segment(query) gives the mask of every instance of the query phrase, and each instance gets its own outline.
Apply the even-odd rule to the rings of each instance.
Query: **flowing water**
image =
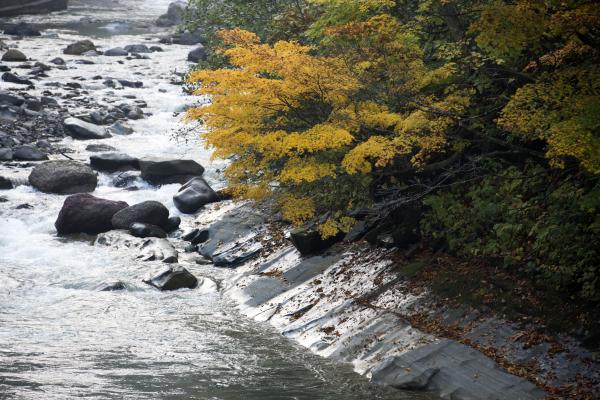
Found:
[[[418,399],[417,395],[374,386],[353,372],[350,366],[340,365],[313,355],[280,336],[267,326],[242,318],[231,302],[224,298],[214,286],[205,285],[195,290],[160,292],[142,283],[142,279],[160,269],[160,263],[137,261],[135,252],[94,245],[91,237],[57,238],[53,224],[65,197],[39,193],[27,185],[1,193],[8,201],[0,204],[0,399],[60,399],[81,398],[106,399]],[[48,80],[65,83],[79,76],[88,96],[98,103],[119,102],[131,95],[148,103],[152,116],[132,123],[135,134],[101,141],[131,155],[193,158],[207,167],[206,178],[214,186],[222,185],[218,172],[223,162],[209,162],[210,154],[194,136],[181,137],[173,134],[181,127],[179,113],[188,105],[199,100],[182,94],[181,87],[170,84],[174,71],[185,71],[188,48],[181,46],[164,46],[165,52],[152,54],[150,60],[133,60],[120,63],[113,57],[92,57],[94,65],[73,64],[76,57],[64,56],[70,67],[66,70],[53,69]],[[66,45],[87,35],[104,49],[134,43],[156,44],[157,32],[150,22],[167,8],[168,0],[74,1],[70,12],[44,16],[30,16],[23,18],[46,27],[45,37],[19,40],[18,47],[30,57],[45,62],[60,55]],[[179,185],[169,185],[158,188],[139,182],[137,191],[127,191],[113,186],[113,176],[102,174],[95,196],[134,203],[146,200],[157,200],[169,207],[173,215],[179,215],[171,200]],[[144,88],[114,91],[91,79],[95,75],[144,81]],[[218,283],[232,272],[190,262],[184,266],[197,276],[206,276]],[[120,279],[127,284],[127,290],[119,292],[101,292],[97,290],[101,283]],[[70,156],[86,162],[88,155],[83,148],[91,142],[80,143],[65,139],[63,144],[77,151]],[[28,176],[29,169],[0,167],[0,174],[22,180]],[[38,95],[49,88],[39,84],[32,94]],[[26,203],[33,208],[17,209],[17,205]],[[183,223],[192,223],[189,215]],[[1,89],[11,86],[3,82]]]

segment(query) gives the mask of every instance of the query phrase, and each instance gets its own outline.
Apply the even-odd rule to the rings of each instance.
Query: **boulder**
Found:
[[[115,47],[117,48],[113,48],[106,51],[104,53],[105,56],[126,56],[129,54],[128,51],[120,47]]]
[[[140,255],[137,257],[143,261],[151,261],[160,260],[164,263],[170,264],[178,262],[178,252],[171,243],[167,239],[159,238],[149,238],[142,244]]]
[[[143,82],[139,81],[132,81],[120,79],[120,80],[117,81],[122,85],[120,86],[131,88],[142,88],[143,86]]]
[[[200,45],[193,50],[188,53],[188,61],[192,62],[197,63],[201,61],[205,61],[207,58],[207,54],[205,49],[204,46]]]
[[[92,144],[85,147],[86,151],[93,152],[109,152],[116,151],[117,149],[111,146],[104,144]]]
[[[28,161],[39,161],[48,160],[48,156],[36,148],[28,145],[23,145],[25,146],[20,146],[15,148],[13,153],[13,157],[15,160]]]
[[[102,285],[98,289],[98,291],[107,292],[118,291],[125,290],[126,286],[123,282],[119,281],[115,281],[113,282],[109,282]]]
[[[330,247],[334,244],[342,240],[345,236],[343,232],[341,232],[337,235],[324,240],[316,226],[317,225],[308,225],[291,230],[290,237],[293,244],[302,255],[306,255],[318,253],[323,251]]]
[[[175,35],[173,38],[173,43],[181,45],[189,45],[189,46],[198,44],[202,43],[204,38],[201,30],[197,30],[192,32],[188,31],[183,32],[179,35]]]
[[[0,176],[0,190],[8,190],[13,189],[14,186],[11,180],[2,176]]]
[[[155,225],[161,228],[165,227],[167,223],[169,215],[168,209],[162,204],[156,201],[146,201],[141,203],[131,206],[120,211],[113,216],[112,220],[112,224],[115,229],[129,229],[132,223],[136,223],[137,222]]]
[[[76,194],[66,198],[55,224],[55,228],[59,234],[66,234],[79,233],[96,234],[112,230],[112,218],[114,214],[128,206],[127,202],[107,200],[95,197],[89,194]]]
[[[130,225],[129,230],[130,234],[136,237],[143,238],[153,237],[160,238],[166,238],[167,236],[165,231],[159,227],[155,225],[143,223],[135,222]]]
[[[153,184],[183,183],[194,177],[201,176],[205,169],[199,164],[192,160],[174,160],[152,159],[144,159],[140,161],[141,175],[143,179]]]
[[[6,72],[2,74],[2,80],[6,82],[24,85],[32,86],[33,82],[25,78],[19,76],[11,72]]]
[[[94,169],[104,171],[112,172],[116,171],[139,170],[139,160],[126,154],[120,153],[105,153],[101,154],[90,156],[90,166]]]
[[[135,45],[128,45],[124,47],[125,50],[130,53],[151,53],[151,51],[146,45],[142,44],[137,44]]]
[[[27,61],[27,58],[25,54],[20,51],[16,49],[10,49],[6,51],[6,52],[2,57],[2,61],[7,62],[23,62]]]
[[[66,128],[68,134],[75,139],[82,140],[103,139],[111,137],[110,132],[109,134],[105,128],[84,121],[80,119],[71,117],[64,120],[64,124]]]
[[[181,187],[177,194],[173,198],[174,203],[178,210],[187,214],[192,214],[196,212],[205,205],[211,203],[216,202],[220,200],[217,194],[208,184],[203,178],[193,178]]]
[[[129,135],[133,133],[134,132],[133,128],[132,128],[125,124],[119,121],[118,121],[111,125],[108,129],[109,133],[113,134],[114,135]]]
[[[8,105],[19,106],[23,105],[26,101],[24,97],[17,95],[7,91],[0,91],[0,105]]]
[[[162,48],[159,46],[152,46],[148,49],[152,52],[163,52],[163,48]]]
[[[0,148],[0,161],[9,161],[13,160],[13,153],[12,149],[8,148]]]
[[[26,36],[30,37],[41,36],[41,32],[33,27],[33,26],[25,22],[21,22],[14,25],[9,26],[4,29],[4,35],[19,36],[25,37]]]
[[[183,267],[179,266],[173,266],[164,269],[154,276],[152,278],[144,280],[144,283],[148,284],[162,291],[171,291],[185,288],[190,289],[196,288],[199,280]]]
[[[81,55],[86,52],[92,50],[96,51],[96,47],[92,41],[88,40],[83,40],[71,44],[67,46],[67,47],[63,52],[64,54],[73,55]]]
[[[59,57],[56,57],[49,62],[60,66],[61,66],[66,64],[65,60]]]
[[[166,232],[170,232],[174,231],[178,229],[182,221],[181,218],[176,216],[177,217],[171,217],[167,220],[167,224],[164,228]]]
[[[95,172],[88,166],[79,162],[70,160],[55,160],[42,163],[34,168],[29,177],[29,181],[32,186],[42,192],[60,194],[70,194],[90,192],[94,191],[97,185],[97,177]]]
[[[186,10],[187,4],[185,1],[176,1],[169,4],[167,13],[160,16],[156,21],[156,25],[163,27],[168,27],[178,25],[183,23],[185,10]]]

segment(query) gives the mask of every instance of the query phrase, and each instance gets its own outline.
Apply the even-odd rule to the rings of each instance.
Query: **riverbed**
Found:
[[[0,192],[5,201],[0,206],[0,399],[67,399],[76,398],[113,399],[405,399],[432,398],[373,385],[346,366],[315,355],[281,336],[276,330],[240,315],[233,301],[221,295],[220,285],[233,271],[182,259],[181,263],[196,276],[207,278],[198,289],[160,292],[141,281],[162,268],[161,262],[141,262],[132,251],[94,244],[94,237],[58,238],[53,224],[66,196],[44,194],[22,183],[14,189]],[[158,15],[166,11],[168,0],[73,1],[70,12],[19,18],[43,28],[43,36],[18,40],[5,36],[4,41],[25,53],[30,59],[46,63],[57,56],[65,58],[67,69],[52,68],[29,92],[39,97],[49,90],[74,116],[93,110],[82,105],[88,97],[90,106],[139,100],[146,103],[145,118],[129,122],[135,133],[97,141],[79,142],[67,137],[56,145],[70,150],[67,156],[83,162],[89,162],[88,144],[103,143],[135,157],[191,158],[206,167],[205,178],[215,189],[225,185],[220,174],[224,161],[210,161],[210,149],[205,149],[195,129],[191,133],[181,122],[182,110],[203,100],[185,94],[180,85],[172,84],[176,72],[186,72],[189,46],[161,45],[164,51],[150,54],[148,59],[124,59],[102,56],[65,56],[61,51],[69,44],[87,37],[102,49],[139,43],[156,46],[164,31],[152,24]],[[152,186],[139,179],[126,190],[115,185],[115,174],[100,173],[95,196],[134,204],[146,200],[159,200],[175,215],[180,215],[171,200],[179,185]],[[33,163],[0,164],[0,175],[25,183]],[[113,89],[92,78],[96,76],[143,81],[143,88]],[[116,279],[125,283],[126,291],[102,292],[97,288]],[[64,98],[66,84],[75,80],[83,86],[77,98]],[[182,216],[184,228],[194,223],[194,217]],[[0,90],[16,88],[12,83],[0,82]],[[64,155],[52,153],[50,159],[64,159]],[[95,64],[76,63],[85,58]]]

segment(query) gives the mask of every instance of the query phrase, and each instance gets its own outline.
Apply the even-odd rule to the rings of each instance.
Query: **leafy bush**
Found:
[[[430,196],[423,201],[429,209],[422,221],[422,232],[432,240],[443,240],[449,250],[459,255],[497,261],[505,267],[538,278],[542,284],[549,284],[569,292],[579,291],[581,296],[589,300],[600,300],[600,214],[600,186],[597,180],[585,183],[572,179],[565,181],[557,179],[538,166],[519,171],[515,166],[496,174],[491,173],[480,182],[470,187],[465,192],[462,188]]]

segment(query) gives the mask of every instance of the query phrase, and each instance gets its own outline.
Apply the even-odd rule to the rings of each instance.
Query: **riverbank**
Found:
[[[453,398],[526,399],[543,397],[546,388],[577,383],[578,378],[598,379],[597,364],[589,363],[593,356],[567,338],[562,338],[563,352],[549,340],[524,336],[536,322],[519,327],[500,316],[457,306],[435,297],[425,284],[417,290],[410,279],[427,270],[436,256],[403,252],[354,240],[302,256],[286,237],[291,230],[262,206],[228,200],[212,203],[192,214],[183,214],[173,200],[188,177],[175,176],[177,183],[157,182],[139,166],[158,157],[175,163],[186,159],[206,169],[198,174],[215,190],[225,186],[220,172],[226,161],[211,162],[195,132],[182,135],[181,114],[190,106],[206,100],[185,95],[178,78],[188,69],[187,54],[194,47],[164,43],[165,32],[136,35],[147,23],[122,21],[116,25],[130,27],[125,35],[101,18],[87,27],[91,37],[65,27],[45,29],[39,36],[20,39],[4,35],[5,44],[24,53],[26,60],[1,63],[31,83],[2,82],[2,148],[10,148],[12,159],[1,162],[0,173],[13,188],[1,192],[0,216],[2,220],[0,276],[5,284],[0,293],[2,326],[0,335],[11,346],[0,353],[0,388],[16,398],[34,398],[43,392],[51,399],[97,394],[99,398],[149,396],[233,399],[300,398]],[[127,229],[113,230],[113,214],[106,233],[58,236],[54,224],[68,196],[41,192],[27,185],[30,173],[46,160],[71,160],[94,167],[98,182],[91,191],[95,197],[132,206],[149,201],[159,202],[180,225],[163,238],[133,237]],[[143,281],[162,287],[156,278],[175,261],[196,279],[195,289],[159,292]],[[74,117],[90,125],[74,124],[110,137],[82,140],[65,120]],[[76,54],[63,54],[68,47],[91,38],[95,48]],[[403,389],[398,392],[375,386],[349,373],[346,363],[376,383]],[[324,358],[313,357],[277,336],[277,331]],[[297,235],[295,244],[310,251],[314,237]],[[127,154],[128,158],[118,157],[90,157],[115,152]],[[234,310],[236,304],[248,320]]]

